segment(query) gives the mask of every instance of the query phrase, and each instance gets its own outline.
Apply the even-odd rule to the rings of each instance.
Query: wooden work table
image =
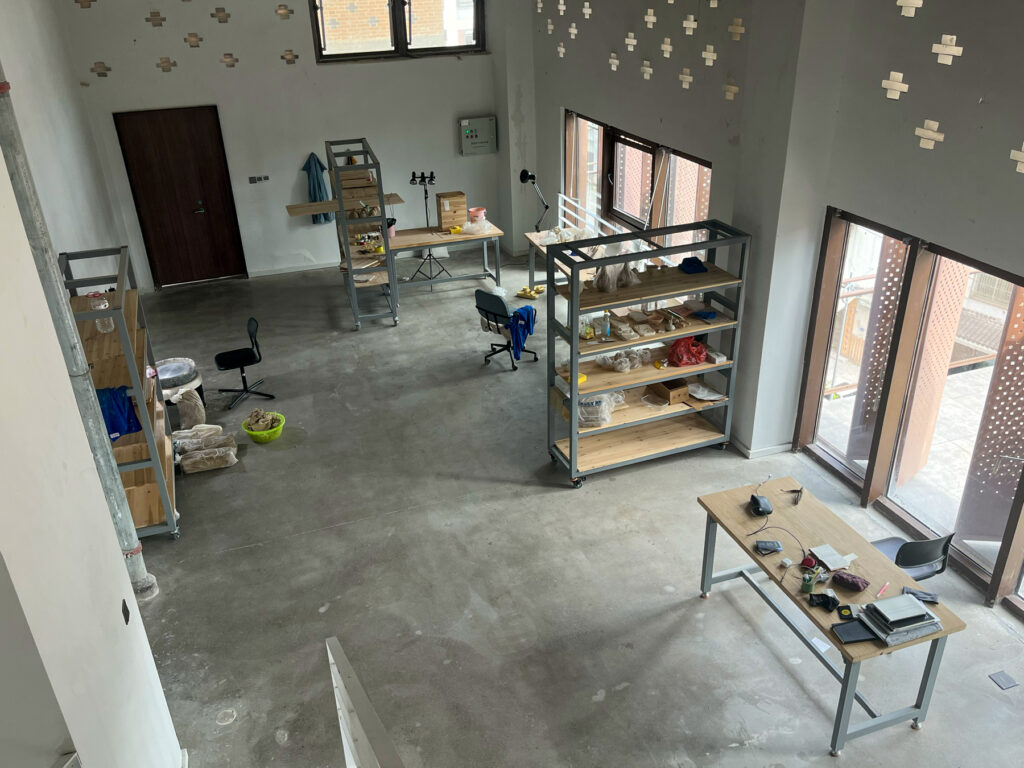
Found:
[[[888,582],[885,597],[900,595],[903,587],[924,589],[806,489],[798,503],[791,490],[803,487],[795,478],[787,477],[764,482],[757,492],[770,500],[774,510],[768,518],[752,516],[748,510],[750,497],[759,486],[750,485],[699,497],[698,502],[708,514],[701,588],[702,597],[708,597],[713,584],[739,578],[750,584],[843,684],[833,733],[832,754],[838,754],[846,740],[910,719],[919,727],[927,712],[946,637],[965,628],[965,623],[943,603],[928,606],[942,623],[941,631],[890,648],[878,640],[843,644],[830,628],[841,621],[837,614],[809,604],[807,594],[800,591],[802,550],[828,543],[841,555],[857,554],[847,570],[870,581],[869,587],[861,592],[848,591],[831,583],[815,585],[815,593],[832,587],[841,604],[863,604],[874,602],[877,592]],[[861,662],[923,643],[931,645],[916,705],[887,714],[879,714],[855,691]],[[816,650],[810,638],[786,616],[754,577],[759,568],[838,650],[846,663],[845,673],[841,673],[824,654]],[[720,525],[756,565],[713,574],[715,534]],[[754,550],[757,539],[780,540],[784,551],[765,556]],[[852,727],[848,724],[854,699],[863,706],[872,719]],[[795,563],[788,569],[781,566],[784,557]],[[763,535],[755,533],[764,525],[770,526]]]
[[[413,279],[405,285],[432,285],[438,283],[472,279],[492,279],[497,286],[501,285],[501,267],[500,238],[505,234],[502,230],[488,222],[488,228],[482,232],[453,234],[432,228],[422,228],[399,230],[387,240],[391,251],[397,259],[399,253],[411,251],[421,251],[437,248],[478,243],[482,244],[482,271],[478,273],[452,275],[442,266],[438,268],[438,272],[428,271],[426,279]],[[494,245],[494,270],[492,271],[489,264],[489,245]],[[432,270],[429,263],[425,261],[425,266]],[[417,274],[424,270],[422,265]]]

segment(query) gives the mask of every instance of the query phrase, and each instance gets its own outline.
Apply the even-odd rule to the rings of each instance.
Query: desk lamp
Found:
[[[543,206],[543,210],[540,217],[535,225],[535,231],[540,232],[541,225],[550,207],[536,182],[536,175],[531,173],[527,169],[522,169],[520,176],[520,180],[522,184],[532,183],[536,193],[540,201]]]

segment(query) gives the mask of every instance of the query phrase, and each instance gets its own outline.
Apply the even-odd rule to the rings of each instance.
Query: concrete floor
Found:
[[[239,465],[178,480],[181,540],[146,540],[146,560],[160,580],[161,594],[142,609],[178,732],[195,768],[257,767],[338,768],[344,764],[324,646],[325,637],[337,635],[408,768],[660,766],[825,766],[838,685],[752,592],[738,583],[718,588],[708,602],[697,597],[704,520],[697,494],[792,473],[870,539],[893,530],[814,463],[789,453],[753,461],[711,449],[594,476],[574,491],[545,454],[544,326],[532,345],[543,358],[512,373],[503,361],[481,365],[489,339],[480,331],[471,300],[476,281],[404,292],[401,327],[371,323],[355,334],[339,272],[323,271],[166,290],[145,300],[158,356],[193,356],[204,374],[211,420],[239,434]],[[1024,713],[1024,686],[1003,693],[986,676],[1001,669],[1024,681],[1024,626],[1002,610],[981,607],[978,594],[950,571],[929,583],[969,624],[949,642],[928,723],[919,733],[903,725],[852,741],[840,760],[856,766],[1020,766],[1024,761],[1018,726]],[[226,412],[216,386],[236,386],[236,375],[216,372],[213,354],[243,344],[245,319],[257,315],[265,360],[256,370],[288,421],[282,439],[268,446],[250,445],[237,427],[249,408]],[[886,710],[913,703],[926,649],[919,647],[865,663],[861,690]],[[717,565],[741,564],[739,550],[720,535]],[[526,281],[521,270],[508,269],[505,284],[514,291]]]

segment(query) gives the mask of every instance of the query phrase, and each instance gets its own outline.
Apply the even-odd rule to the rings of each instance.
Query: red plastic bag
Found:
[[[693,336],[676,340],[671,347],[669,352],[668,359],[670,364],[678,367],[701,364],[705,362],[707,353],[705,345],[693,338]]]

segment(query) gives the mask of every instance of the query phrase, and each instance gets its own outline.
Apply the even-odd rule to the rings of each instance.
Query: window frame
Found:
[[[485,0],[472,0],[474,4],[474,20],[477,42],[467,46],[443,46],[428,48],[413,48],[409,46],[406,19],[406,10],[409,5],[409,0],[389,0],[389,16],[394,46],[394,50],[371,51],[335,54],[325,53],[324,27],[322,20],[322,4],[325,0],[308,0],[311,27],[317,64],[322,64],[361,61],[405,59],[450,55],[455,56],[486,53],[485,20]]]
[[[663,146],[570,109],[565,109],[564,129],[565,133],[579,119],[600,127],[602,132],[601,163],[601,205],[598,214],[601,218],[634,231],[647,230],[647,223],[615,208],[614,203],[613,165],[615,160],[615,144],[619,142],[651,153],[651,196],[649,217],[653,215],[656,199],[667,197],[667,189],[659,190],[657,186],[658,152],[662,150],[678,158],[701,166],[712,172],[714,166],[711,162],[670,147]],[[563,174],[568,166],[563,150]],[[568,179],[564,177],[562,187],[565,191]],[[669,176],[667,172],[663,183],[667,184]]]

